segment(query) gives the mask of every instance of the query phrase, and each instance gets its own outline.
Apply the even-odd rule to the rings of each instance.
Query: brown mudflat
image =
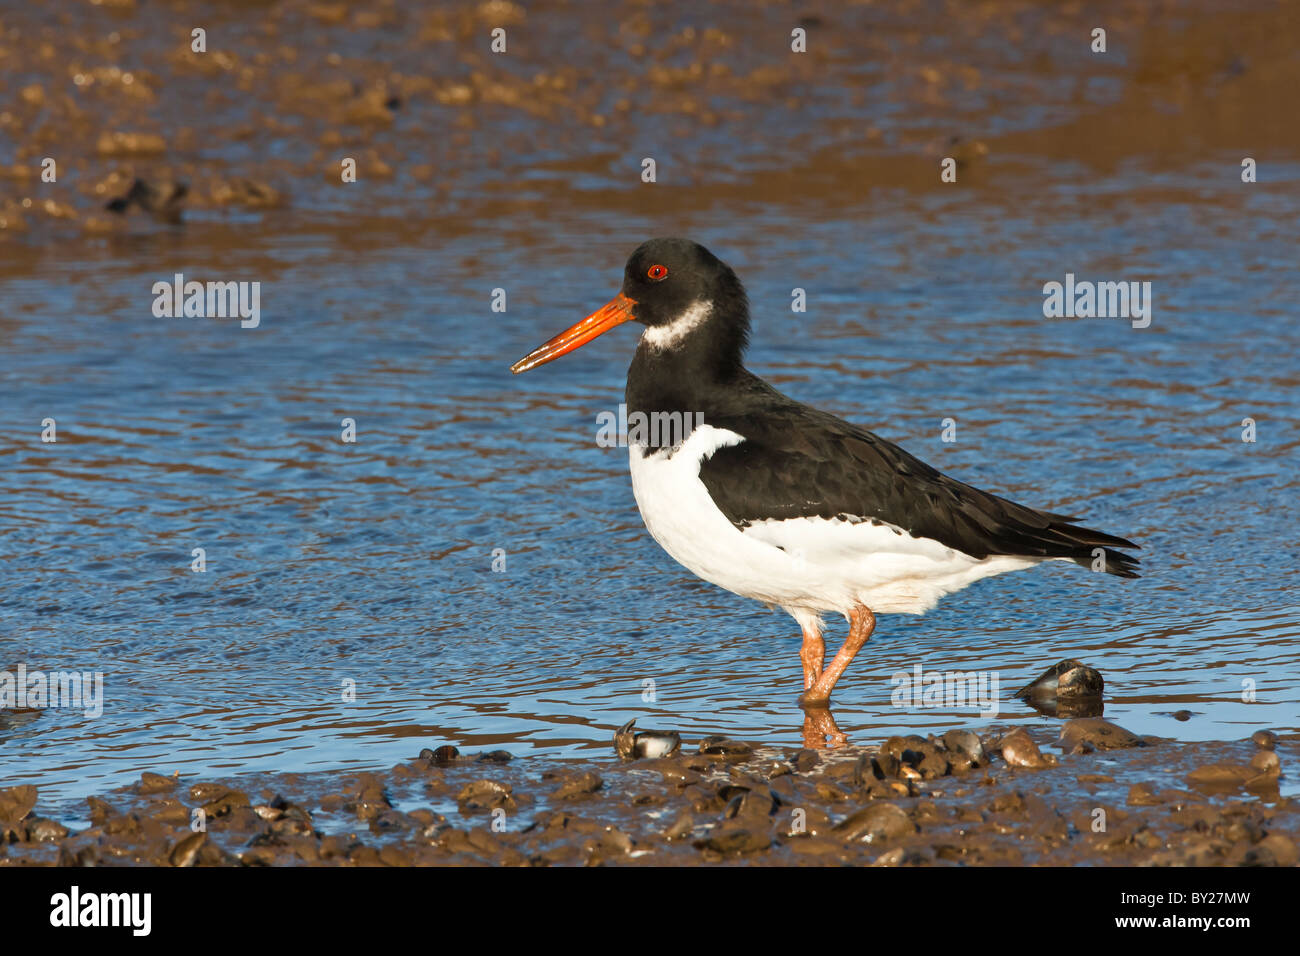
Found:
[[[145,772],[139,784],[86,801],[90,826],[71,828],[43,816],[38,787],[0,790],[0,865],[300,866],[305,865],[675,865],[739,863],[749,865],[1296,865],[1300,858],[1300,804],[1278,787],[1300,757],[1300,737],[1209,744],[1127,737],[1087,720],[1062,740],[1035,739],[1020,728],[933,738],[893,737],[877,746],[850,746],[829,751],[789,750],[710,738],[666,759],[515,760],[500,752],[475,755],[430,754],[384,772],[262,776],[200,782]],[[1009,765],[1004,752],[1021,762],[1027,750],[1042,757],[1031,767]]]

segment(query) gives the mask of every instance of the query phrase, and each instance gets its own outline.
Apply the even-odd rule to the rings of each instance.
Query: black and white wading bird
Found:
[[[1126,539],[1079,526],[1074,518],[1026,507],[954,480],[862,427],[794,401],[749,372],[742,363],[751,325],[746,294],[734,272],[702,246],[677,238],[646,241],[628,259],[621,292],[610,303],[526,355],[511,367],[516,374],[556,359],[628,320],[645,326],[627,376],[627,415],[667,413],[685,426],[671,443],[652,432],[643,443],[629,443],[633,491],[647,529],[668,554],[696,575],[727,590],[786,610],[802,627],[803,707],[825,708],[836,683],[873,632],[876,613],[925,613],[942,598],[983,578],[1061,559],[1124,578],[1137,578],[1137,559],[1116,549],[1138,547]],[[822,614],[842,613],[849,622],[849,637],[826,665]]]

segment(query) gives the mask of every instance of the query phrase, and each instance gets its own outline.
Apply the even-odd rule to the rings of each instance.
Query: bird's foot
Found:
[[[814,686],[801,693],[797,700],[798,706],[803,709],[829,709],[830,697],[829,693],[822,691],[818,691]]]

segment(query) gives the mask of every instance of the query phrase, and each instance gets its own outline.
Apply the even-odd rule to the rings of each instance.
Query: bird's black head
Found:
[[[720,369],[738,368],[747,342],[749,325],[748,305],[743,287],[733,271],[700,244],[679,237],[648,240],[635,250],[627,262],[621,293],[605,307],[550,340],[513,365],[511,371],[522,372],[568,353],[613,327],[631,320],[647,326],[640,347],[654,352],[689,355],[710,366]]]

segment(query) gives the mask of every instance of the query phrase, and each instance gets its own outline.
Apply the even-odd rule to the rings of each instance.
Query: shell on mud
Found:
[[[650,730],[634,731],[635,718],[624,724],[616,733],[614,739],[615,751],[622,760],[668,757],[677,752],[681,743],[680,735],[675,732],[663,732]]]
[[[1024,701],[1040,712],[1050,716],[1073,718],[1100,717],[1104,711],[1104,680],[1097,670],[1077,660],[1067,659],[1053,665],[1033,681],[1016,692],[1013,697]]]

